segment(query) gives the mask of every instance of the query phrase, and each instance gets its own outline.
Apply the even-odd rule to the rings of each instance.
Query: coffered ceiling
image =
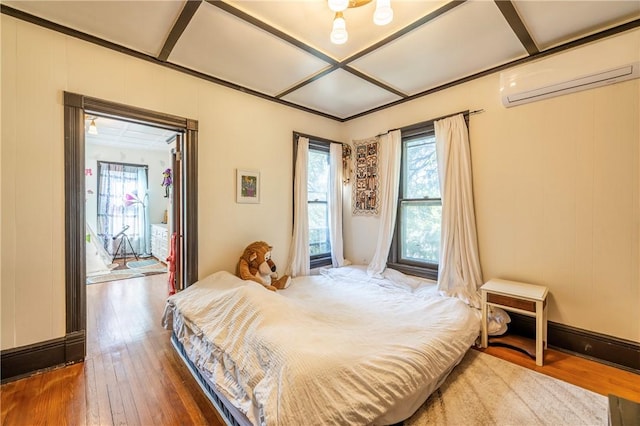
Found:
[[[345,44],[333,45],[329,38],[334,14],[329,9],[325,0],[127,1],[25,1],[1,0],[3,13],[188,73],[254,95],[342,121],[351,119],[505,67],[640,26],[640,0],[500,1],[392,0],[393,22],[380,28],[371,22],[376,2],[344,11],[349,38]]]

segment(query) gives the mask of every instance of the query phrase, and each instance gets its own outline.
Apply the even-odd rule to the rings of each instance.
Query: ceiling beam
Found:
[[[516,10],[514,4],[509,0],[494,0],[494,2],[519,40],[530,56],[539,53],[539,50],[534,41]]]
[[[280,93],[275,95],[276,98],[281,98],[297,90],[302,87],[303,87],[320,78],[338,69],[338,65],[332,65],[318,72],[287,89]]]
[[[202,0],[188,0],[185,4],[176,22],[173,26],[158,57],[159,60],[163,61],[167,61],[167,60],[180,37],[192,19],[196,12],[202,3]]]
[[[346,71],[368,82],[394,94],[403,98],[409,97],[406,93],[400,91],[388,85],[365,74],[349,66],[345,65],[346,66],[341,67]]]
[[[273,35],[278,38],[295,46],[330,64],[334,65],[338,62],[333,58],[295,38],[274,27],[269,25],[262,21],[238,9],[231,5],[220,0],[206,0],[207,3],[220,9]]]
[[[358,59],[380,48],[381,47],[394,41],[408,33],[420,27],[466,2],[466,0],[455,0],[446,4],[403,28],[380,41],[353,55],[340,62],[340,65],[345,65]]]

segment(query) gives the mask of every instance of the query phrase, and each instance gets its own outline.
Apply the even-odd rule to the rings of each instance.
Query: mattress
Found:
[[[384,279],[369,278],[364,267],[347,267],[327,270],[320,276],[296,277],[286,290],[271,293],[252,281],[244,281],[227,272],[216,272],[168,299],[163,321],[183,346],[186,355],[208,382],[251,423],[256,425],[343,424],[392,424],[408,418],[440,384],[477,338],[480,327],[480,313],[457,299],[439,295],[432,283],[388,269]]]

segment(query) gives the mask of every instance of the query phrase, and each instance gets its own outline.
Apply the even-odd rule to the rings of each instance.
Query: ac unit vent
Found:
[[[517,77],[510,80],[507,87],[503,87],[502,102],[505,107],[509,107],[570,93],[602,86],[640,77],[640,61],[613,69],[594,73],[584,76],[552,84],[541,85],[537,87],[534,79],[529,78],[527,84],[528,88],[522,89]],[[527,78],[522,78],[522,80],[527,80]]]

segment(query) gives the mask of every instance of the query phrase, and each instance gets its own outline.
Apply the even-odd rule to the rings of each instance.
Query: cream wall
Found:
[[[199,126],[199,277],[223,269],[233,272],[240,254],[249,242],[262,238],[274,245],[274,261],[283,267],[288,255],[292,220],[292,130],[340,140],[341,123],[270,102],[139,60],[2,15],[2,57],[1,234],[1,349],[8,349],[63,336],[65,332],[64,257],[64,209],[63,90],[199,120]],[[259,169],[262,177],[261,204],[235,204],[235,172],[236,168]]]
[[[640,87],[638,79],[507,109],[500,103],[499,74],[495,74],[345,123],[348,140],[361,139],[391,129],[465,110],[485,109],[484,113],[470,116],[470,137],[480,257],[484,279],[498,277],[547,285],[550,289],[549,320],[633,341],[640,342],[640,293],[639,289],[640,203],[639,145],[640,135]],[[640,60],[640,31],[637,30],[565,53],[574,66],[598,60],[603,68]],[[368,263],[374,254],[378,222],[376,218],[353,217],[345,210],[345,255],[358,263]],[[557,56],[544,60],[547,65],[556,66]],[[622,62],[608,64],[610,58]]]

